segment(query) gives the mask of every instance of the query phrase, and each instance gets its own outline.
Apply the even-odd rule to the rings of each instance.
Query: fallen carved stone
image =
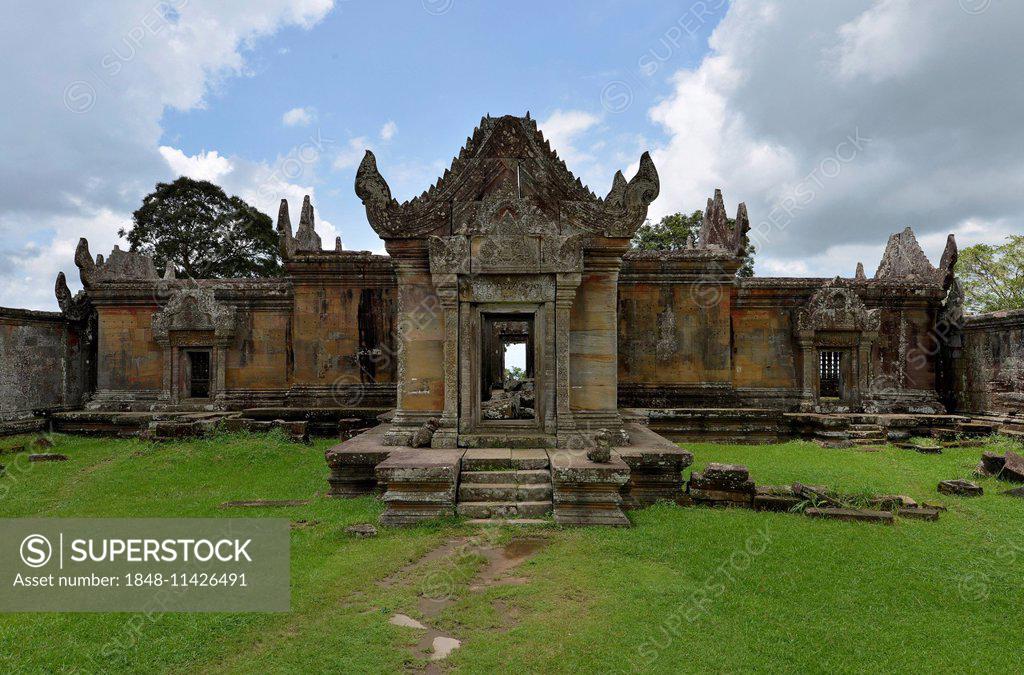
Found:
[[[821,508],[813,507],[806,509],[805,514],[809,517],[841,520],[845,521],[868,522],[882,524],[893,524],[894,520],[893,512],[887,511],[880,511],[859,509],[837,508]]]
[[[937,487],[938,491],[943,494],[974,497],[983,495],[983,488],[975,483],[962,479],[946,480],[940,482]]]

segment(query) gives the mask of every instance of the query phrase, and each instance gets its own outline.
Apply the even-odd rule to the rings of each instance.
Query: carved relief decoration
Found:
[[[201,288],[184,288],[174,292],[164,307],[152,316],[152,327],[154,338],[158,343],[169,344],[171,331],[212,331],[216,340],[220,343],[225,343],[234,335],[236,324],[236,308],[217,302],[212,290]]]
[[[378,169],[374,154],[368,150],[356,174],[355,190],[364,205],[370,224],[383,239],[407,239],[451,232],[470,234],[544,234],[586,232],[621,238],[631,237],[646,218],[648,206],[658,195],[660,188],[658,174],[648,153],[643,154],[637,174],[629,181],[618,171],[608,196],[601,200],[574,176],[543,136],[534,120],[527,116],[485,117],[440,179],[420,196],[399,204]]]
[[[838,285],[838,278],[823,286],[811,296],[806,305],[797,314],[797,330],[804,331],[826,330],[831,331],[878,331],[880,327],[880,309],[868,310],[862,301],[852,289]]]
[[[75,262],[79,270],[82,284],[87,289],[97,284],[108,282],[154,280],[159,278],[151,257],[142,253],[121,250],[116,244],[106,261],[99,254],[94,261],[89,250],[88,240],[81,238],[75,252]]]
[[[667,306],[664,311],[659,314],[657,318],[658,332],[658,339],[656,347],[656,353],[658,361],[664,361],[668,360],[675,355],[678,349],[678,343],[676,335],[676,317],[671,307]]]

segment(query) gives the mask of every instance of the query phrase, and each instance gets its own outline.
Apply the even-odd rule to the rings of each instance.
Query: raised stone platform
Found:
[[[614,452],[629,467],[629,478],[620,490],[624,507],[630,509],[648,506],[658,501],[685,502],[682,471],[693,463],[692,453],[679,447],[664,437],[639,424],[625,424],[624,428],[630,436],[630,446],[616,448]]]
[[[376,466],[385,461],[396,448],[383,445],[382,438],[386,430],[385,425],[380,425],[331,448],[325,454],[325,459],[330,470],[328,495],[332,497],[347,498],[379,493]]]
[[[454,516],[456,512],[457,487],[463,450],[423,449],[400,449],[392,451],[390,456],[376,467],[377,481],[387,487],[383,497],[387,507],[380,520],[385,525],[406,525],[433,518]]]
[[[622,510],[623,500],[620,491],[629,479],[630,470],[628,465],[613,452],[611,461],[607,463],[597,463],[589,460],[584,451],[558,450],[549,452],[551,464],[555,522],[561,525],[607,525],[628,527],[630,522]]]

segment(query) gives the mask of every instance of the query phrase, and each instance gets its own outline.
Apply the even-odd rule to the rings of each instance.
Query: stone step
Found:
[[[494,483],[512,485],[551,484],[550,470],[546,469],[538,469],[536,470],[505,470],[483,471],[462,471],[460,477],[461,483]]]
[[[552,496],[552,485],[546,484],[524,485],[520,486],[514,485],[474,483],[463,483],[459,488],[459,502],[501,502],[505,501],[528,502],[551,500]]]
[[[557,446],[555,436],[539,433],[525,433],[512,429],[495,430],[493,433],[459,434],[459,443],[460,447],[483,449],[499,447],[524,449],[549,448],[553,449]]]
[[[536,470],[547,469],[550,465],[547,453],[541,449],[505,449],[468,449],[463,456],[461,467],[463,471],[525,470]]]
[[[498,502],[462,502],[457,505],[457,515],[474,519],[489,518],[503,518],[542,517],[550,514],[552,510],[552,501],[518,502],[502,501]]]
[[[520,525],[524,526],[531,525],[545,525],[550,524],[549,520],[538,518],[479,518],[466,521],[474,525]]]
[[[851,430],[847,433],[852,440],[861,439],[870,439],[879,440],[884,439],[884,436],[880,430]]]
[[[851,423],[849,426],[850,430],[859,431],[869,431],[882,432],[882,428],[881,425],[868,423]]]

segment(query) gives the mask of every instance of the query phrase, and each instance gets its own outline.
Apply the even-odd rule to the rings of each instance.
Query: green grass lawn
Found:
[[[0,669],[4,671],[396,672],[425,665],[415,655],[416,631],[387,624],[396,611],[416,617],[464,641],[445,667],[466,672],[660,671],[879,672],[1019,672],[1024,669],[1024,501],[999,494],[1008,485],[984,479],[985,497],[965,499],[938,495],[934,487],[940,479],[969,477],[983,449],[956,449],[934,456],[893,449],[876,453],[823,449],[803,442],[768,446],[691,445],[698,468],[712,460],[747,464],[758,483],[808,482],[855,492],[899,493],[949,506],[939,523],[900,520],[894,527],[813,520],[798,515],[658,506],[632,513],[633,529],[473,528],[453,520],[407,529],[381,528],[378,537],[359,540],[343,532],[346,525],[375,521],[383,506],[372,498],[343,501],[325,499],[324,440],[304,448],[276,436],[237,436],[185,443],[151,444],[138,441],[57,437],[55,451],[70,455],[70,462],[30,465],[12,455],[0,456],[9,471],[0,481],[0,517],[192,517],[267,516],[314,523],[292,531],[292,613],[280,614],[0,614]],[[477,574],[488,562],[475,547],[525,536],[541,539],[543,546],[512,573],[518,583],[481,585]],[[309,506],[221,510],[227,500],[313,498]],[[452,600],[437,616],[425,616],[420,595],[441,583]],[[466,539],[452,554],[409,565],[437,547]],[[0,438],[0,450],[16,441]]]

